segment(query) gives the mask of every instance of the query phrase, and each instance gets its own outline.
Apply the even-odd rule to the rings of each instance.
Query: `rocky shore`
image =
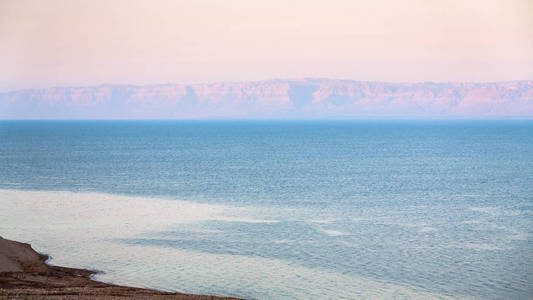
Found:
[[[0,237],[0,299],[168,299],[201,300],[238,299],[235,298],[165,292],[147,289],[121,286],[94,281],[90,277],[95,271],[56,266],[51,266],[46,263],[48,256],[39,253],[32,249],[31,245],[10,240]]]

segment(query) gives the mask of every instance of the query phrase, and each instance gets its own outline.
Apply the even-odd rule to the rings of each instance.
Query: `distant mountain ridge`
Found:
[[[127,85],[107,85],[80,87],[60,87],[14,91],[0,94],[0,119],[194,119],[217,118],[509,118],[533,118],[533,80],[483,83],[463,83],[459,82],[437,83],[432,82],[408,83],[371,82],[327,79],[293,79],[289,80],[270,80],[250,82],[238,82],[199,84],[174,84],[141,86]]]

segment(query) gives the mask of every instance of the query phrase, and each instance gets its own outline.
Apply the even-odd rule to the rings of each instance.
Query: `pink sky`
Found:
[[[256,80],[277,78],[317,77],[386,81],[496,81],[522,79],[533,79],[533,1],[527,0],[451,0],[365,1],[343,0],[314,1],[308,0],[148,1],[51,0],[47,1],[0,0],[0,91],[70,85],[183,83],[225,81]]]

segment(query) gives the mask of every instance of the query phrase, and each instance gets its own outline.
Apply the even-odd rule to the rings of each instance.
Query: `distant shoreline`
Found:
[[[511,118],[528,119],[533,117],[533,80],[522,80],[499,82],[440,82],[394,83],[311,78],[303,79],[271,80],[202,84],[176,84],[139,86],[127,85],[71,86],[38,89],[26,89],[0,93],[0,119],[207,119],[325,119],[347,118],[352,119],[419,119],[430,118],[488,119]]]
[[[31,245],[10,240],[0,237],[0,298],[6,297],[10,299],[129,299],[172,299],[195,300],[220,300],[225,299],[229,300],[238,298],[165,292],[141,288],[129,287],[100,282],[90,279],[97,271],[46,265],[49,256],[41,254],[32,249]]]

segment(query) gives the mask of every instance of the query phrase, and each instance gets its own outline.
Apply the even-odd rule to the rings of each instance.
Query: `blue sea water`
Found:
[[[533,296],[533,121],[0,121],[0,235],[29,242],[53,256],[53,263],[104,270],[97,278],[106,281],[172,290],[263,299],[451,298],[504,299],[527,299]]]

